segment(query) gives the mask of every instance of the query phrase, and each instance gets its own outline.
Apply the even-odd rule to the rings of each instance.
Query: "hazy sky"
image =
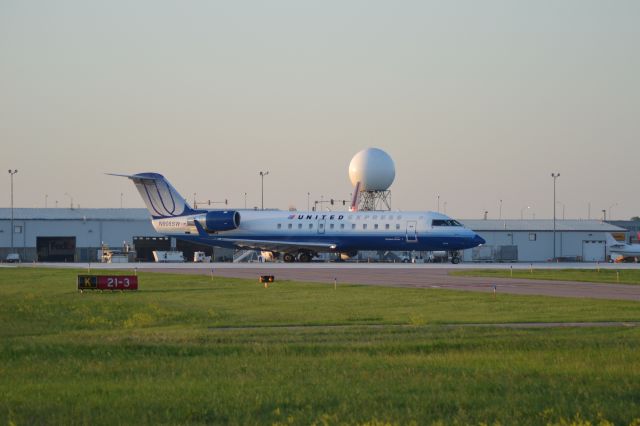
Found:
[[[15,206],[30,207],[52,205],[69,206],[69,193],[81,207],[119,207],[122,192],[125,207],[144,206],[131,182],[102,174],[153,171],[163,173],[187,198],[229,200],[232,205],[243,208],[246,191],[249,206],[260,205],[260,170],[271,171],[265,179],[265,206],[306,209],[307,198],[347,198],[352,189],[348,176],[348,162],[357,151],[372,146],[386,150],[396,162],[396,179],[393,185],[393,209],[435,209],[438,192],[442,211],[459,218],[498,217],[498,200],[503,199],[503,217],[518,219],[523,208],[525,217],[548,218],[552,216],[552,172],[560,172],[556,198],[566,206],[566,218],[586,218],[589,201],[592,219],[610,207],[614,220],[640,214],[640,24],[640,1],[537,0],[525,1],[253,1],[0,1],[0,162],[4,175],[0,205],[9,206],[9,168],[15,168]]]

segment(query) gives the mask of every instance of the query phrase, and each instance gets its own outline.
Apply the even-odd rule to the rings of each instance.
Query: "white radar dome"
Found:
[[[351,181],[354,186],[361,181],[361,191],[383,191],[388,189],[394,181],[395,175],[395,166],[393,161],[389,155],[383,150],[375,148],[367,148],[357,153],[352,159],[349,166],[349,176]]]

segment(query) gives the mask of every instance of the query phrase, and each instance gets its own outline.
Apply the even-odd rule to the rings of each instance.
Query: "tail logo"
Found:
[[[186,201],[168,181],[161,175],[153,173],[141,173],[130,177],[135,184],[149,211],[154,218],[162,218],[180,216],[192,212]]]
[[[162,217],[169,217],[182,214],[184,210],[184,203],[182,206],[182,211],[176,213],[177,203],[167,182],[163,181],[154,180],[152,181],[146,181],[140,184],[144,189],[148,202],[148,206],[151,211]]]

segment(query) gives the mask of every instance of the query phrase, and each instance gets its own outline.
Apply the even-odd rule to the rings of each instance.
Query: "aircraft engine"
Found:
[[[240,214],[236,211],[211,211],[198,216],[194,219],[197,220],[207,232],[218,232],[234,230],[238,228],[240,224]]]

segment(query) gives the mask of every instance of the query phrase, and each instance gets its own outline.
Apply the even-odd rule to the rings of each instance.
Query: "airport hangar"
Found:
[[[152,226],[148,210],[140,208],[123,209],[111,208],[14,208],[14,233],[13,252],[18,253],[23,262],[98,262],[98,252],[105,243],[111,250],[122,251],[135,250],[135,257],[130,260],[153,261],[152,250],[178,250],[183,252],[186,259],[193,259],[193,251],[203,251],[217,261],[232,260],[233,251],[190,243],[166,237],[157,233]],[[4,260],[11,251],[11,208],[0,208],[0,260]]]
[[[183,251],[186,260],[193,259],[193,251],[203,251],[217,261],[232,261],[235,255],[232,250],[199,245],[165,237],[157,233],[152,227],[148,210],[141,208],[119,209],[20,208],[14,208],[14,252],[19,253],[22,261],[59,262],[98,262],[98,251],[104,243],[114,250],[122,250],[125,245],[135,250],[135,257],[130,260],[153,261],[152,250],[174,250]],[[485,238],[487,244],[464,252],[463,260],[467,262],[543,262],[553,259],[553,220],[461,220],[465,225]],[[607,260],[606,233],[612,233],[617,239],[629,241],[628,229],[598,220],[556,220],[556,259],[567,261],[586,261],[591,262]],[[11,208],[0,208],[0,259],[4,260],[11,251]],[[378,253],[368,252],[358,256],[363,260],[375,260]],[[409,256],[426,259],[426,253],[403,253],[399,258]],[[625,226],[621,221],[616,223]]]

